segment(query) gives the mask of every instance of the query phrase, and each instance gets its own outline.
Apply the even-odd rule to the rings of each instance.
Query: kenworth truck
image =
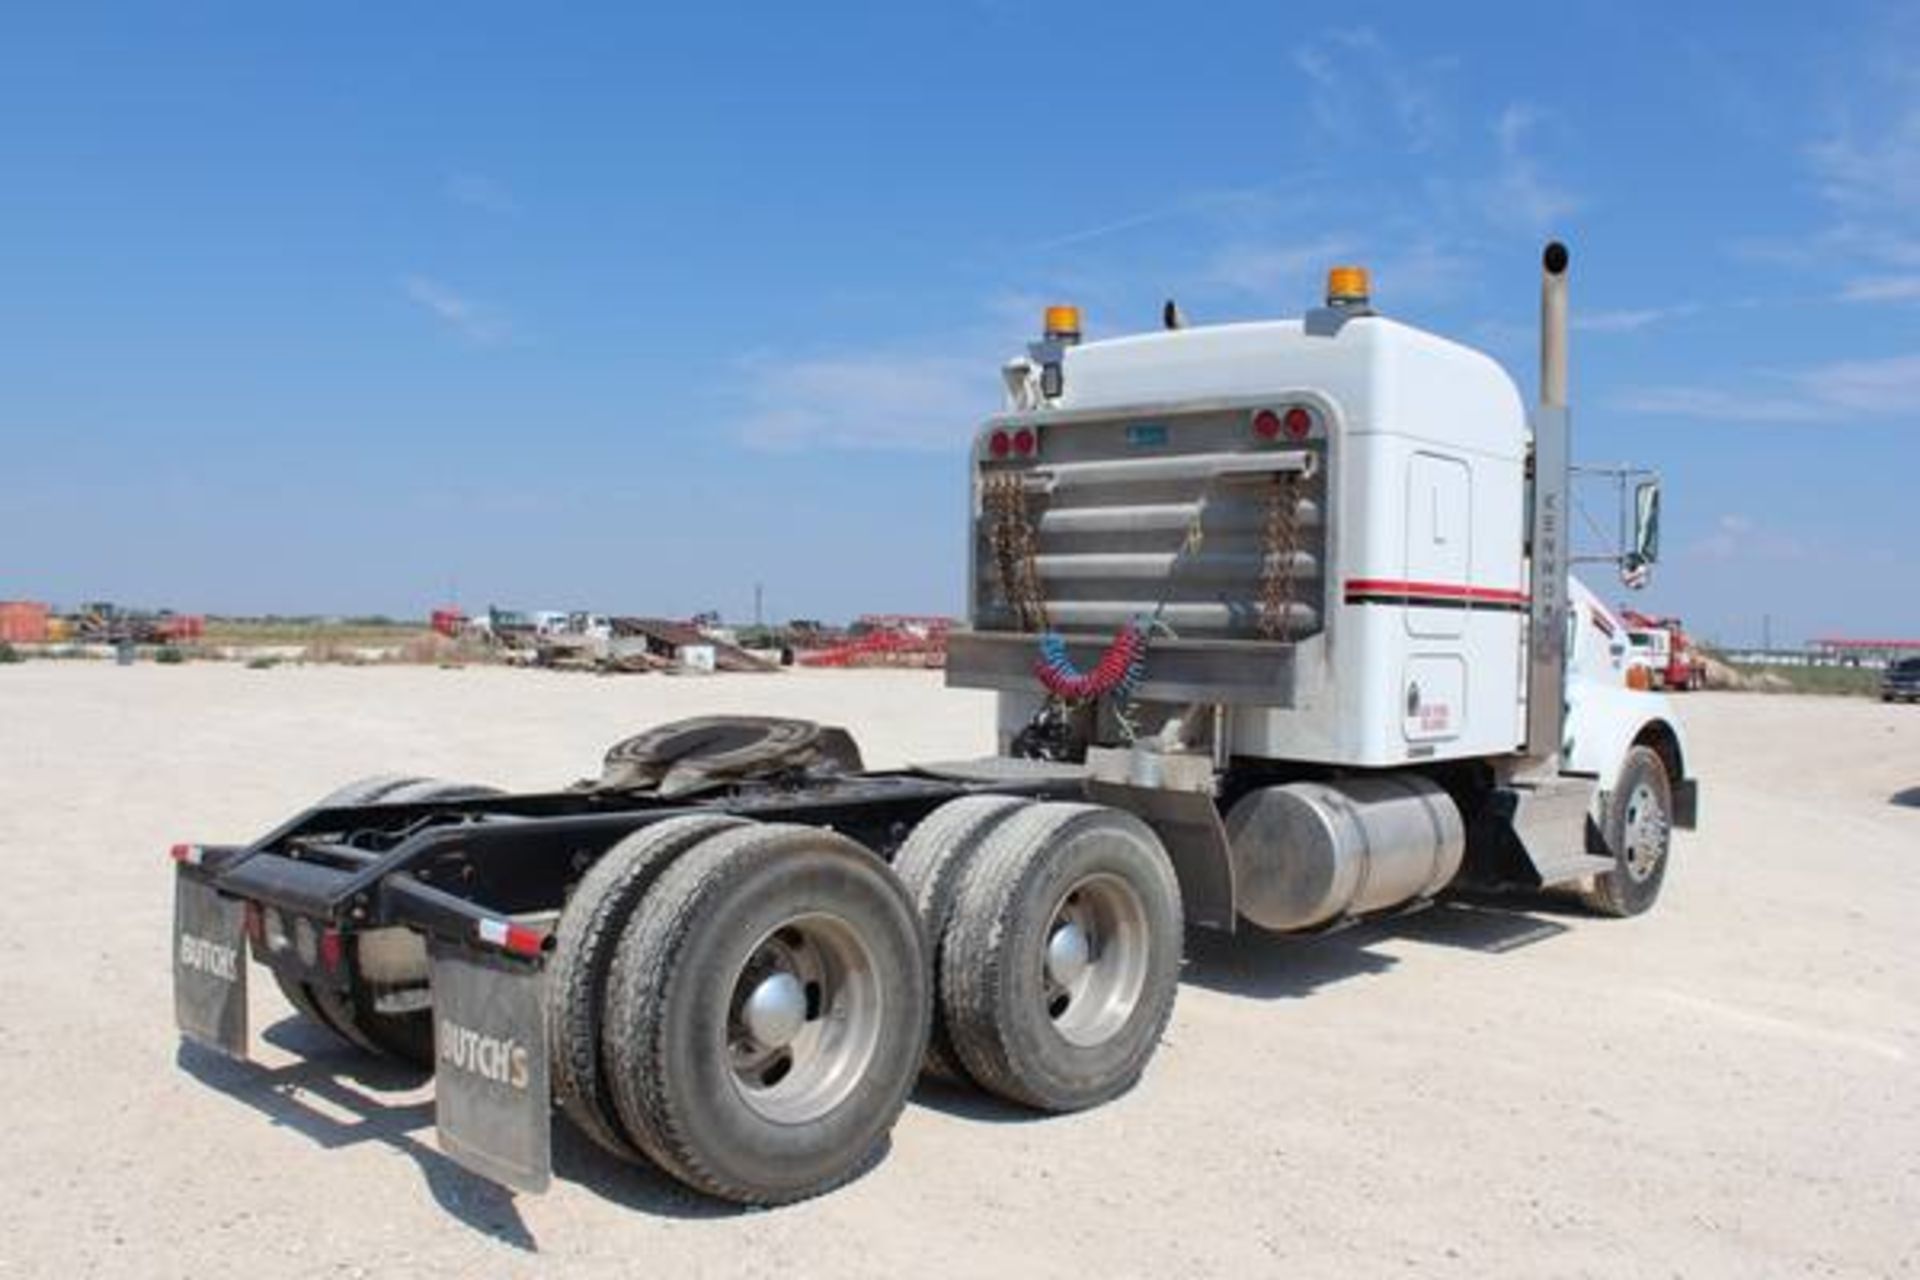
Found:
[[[773,1205],[824,1192],[870,1164],[924,1069],[1048,1113],[1093,1107],[1134,1086],[1158,1047],[1179,987],[1183,926],[1301,934],[1422,907],[1456,890],[1569,888],[1604,916],[1645,912],[1661,891],[1672,828],[1692,826],[1697,797],[1682,729],[1662,696],[1626,687],[1624,626],[1567,574],[1566,250],[1544,255],[1541,401],[1529,414],[1509,376],[1487,356],[1375,313],[1363,271],[1335,269],[1325,303],[1298,319],[1190,328],[1170,305],[1162,332],[1083,343],[1077,312],[1052,309],[1043,338],[1004,368],[1008,403],[974,437],[968,625],[949,636],[948,683],[998,691],[998,754],[892,771],[868,770],[846,732],[801,721],[716,717],[667,725],[613,746],[596,780],[537,794],[400,776],[350,784],[248,845],[176,845],[176,1021],[190,1039],[244,1057],[251,957],[299,1013],[358,1046],[433,1069],[440,1145],[463,1166],[518,1189],[548,1184],[552,1104],[597,1145],[727,1200]]]

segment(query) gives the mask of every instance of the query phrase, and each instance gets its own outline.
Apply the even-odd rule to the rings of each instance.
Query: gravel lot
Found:
[[[1078,1117],[1037,1119],[964,1091],[922,1086],[876,1171],[830,1197],[776,1212],[739,1212],[607,1160],[562,1128],[552,1193],[514,1197],[464,1173],[435,1150],[430,1088],[343,1049],[293,1018],[268,980],[252,984],[258,1064],[243,1067],[177,1045],[169,997],[170,841],[247,839],[348,777],[397,769],[532,788],[595,773],[601,748],[634,729],[693,712],[755,710],[830,719],[852,727],[876,765],[978,752],[990,745],[991,704],[917,672],[610,679],[502,670],[176,667],[41,662],[0,669],[0,848],[8,872],[0,1047],[0,1275],[1027,1275],[1912,1275],[1920,1262],[1920,706],[1705,693],[1684,702],[1703,789],[1703,831],[1680,838],[1663,902],[1649,918],[1613,923],[1562,910],[1451,908],[1313,941],[1195,937],[1174,1024],[1143,1085],[1117,1103]]]

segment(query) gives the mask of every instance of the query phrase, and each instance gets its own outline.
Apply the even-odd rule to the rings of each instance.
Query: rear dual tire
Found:
[[[1013,804],[1009,810],[960,800],[923,823],[933,832],[957,832],[948,878],[954,886],[950,903],[940,892],[920,895],[947,908],[925,922],[935,934],[940,1016],[948,1050],[974,1082],[1006,1099],[1041,1110],[1067,1113],[1101,1104],[1133,1087],[1157,1049],[1177,996],[1183,921],[1178,885],[1170,860],[1153,831],[1133,815],[1101,806],[1063,803]]]
[[[715,815],[693,815],[671,819],[640,829],[611,848],[576,885],[561,915],[547,968],[546,993],[552,1085],[560,1109],[590,1140],[613,1155],[630,1160],[641,1154],[622,1126],[602,1062],[603,1003],[607,976],[622,934],[645,895],[679,856],[716,833],[745,824],[743,819]]]
[[[768,824],[719,833],[680,855],[643,897],[615,951],[605,992],[602,1063],[625,1134],[669,1173],[708,1194],[745,1203],[780,1204],[815,1196],[857,1175],[877,1157],[909,1094],[925,1049],[930,1009],[926,956],[912,902],[890,869],[857,843],[821,828]]]
[[[965,876],[988,837],[1006,820],[1029,805],[1029,801],[1014,797],[984,795],[963,797],[942,805],[917,824],[893,859],[893,868],[913,898],[932,957],[934,992],[940,992],[946,935]],[[931,1077],[961,1084],[971,1079],[952,1041],[942,1003],[936,999],[924,1068]]]

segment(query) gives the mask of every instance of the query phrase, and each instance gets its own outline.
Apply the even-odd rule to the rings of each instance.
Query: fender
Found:
[[[1584,682],[1572,688],[1563,742],[1563,772],[1596,779],[1595,818],[1603,814],[1628,752],[1634,745],[1647,745],[1659,752],[1667,763],[1673,790],[1673,826],[1691,831],[1696,825],[1698,784],[1690,772],[1690,753],[1681,724],[1665,694]]]

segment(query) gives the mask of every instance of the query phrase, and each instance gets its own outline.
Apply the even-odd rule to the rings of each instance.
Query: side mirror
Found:
[[[1657,561],[1659,552],[1659,527],[1660,489],[1657,479],[1637,484],[1634,495],[1634,525],[1632,545],[1622,563],[1622,577],[1625,584],[1636,589],[1645,585],[1652,565]]]
[[[1634,558],[1641,564],[1652,565],[1658,560],[1659,542],[1660,489],[1658,481],[1645,481],[1636,486],[1635,495]]]

